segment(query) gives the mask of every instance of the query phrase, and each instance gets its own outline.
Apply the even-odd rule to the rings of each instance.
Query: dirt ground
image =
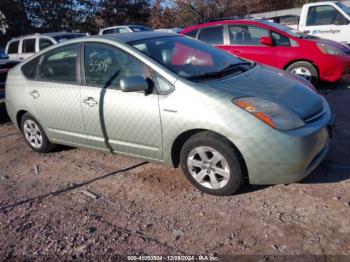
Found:
[[[337,132],[332,142],[331,151],[321,166],[301,183],[261,187],[245,185],[239,193],[230,197],[218,197],[202,194],[192,186],[178,170],[89,150],[62,148],[56,152],[44,155],[32,152],[4,114],[2,106],[0,130],[0,259],[18,258],[57,259],[110,259],[125,260],[120,255],[226,255],[350,255],[350,83],[340,83],[321,90],[328,100],[337,116]]]

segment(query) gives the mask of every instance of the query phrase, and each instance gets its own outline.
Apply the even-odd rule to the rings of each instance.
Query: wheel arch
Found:
[[[21,120],[24,114],[28,113],[28,111],[26,110],[19,110],[16,114],[16,123],[18,128],[22,131],[21,126]]]
[[[293,64],[299,62],[305,62],[309,63],[314,66],[318,73],[319,77],[321,76],[319,75],[320,73],[319,69],[316,63],[311,60],[307,59],[302,59],[302,58],[300,59],[296,59],[289,62],[282,68],[285,70],[287,70],[288,67]]]
[[[204,132],[208,132],[213,134],[219,137],[229,143],[235,151],[236,152],[240,162],[242,169],[244,173],[244,176],[248,177],[248,170],[246,164],[246,162],[242,154],[235,144],[223,135],[217,132],[210,130],[206,129],[202,129],[198,128],[200,129],[193,129],[185,131],[179,135],[177,137],[172,144],[171,153],[171,158],[173,166],[176,168],[179,166],[180,162],[180,156],[181,150],[186,141],[193,136],[199,133]]]

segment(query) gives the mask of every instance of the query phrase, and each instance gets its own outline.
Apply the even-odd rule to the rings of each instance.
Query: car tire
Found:
[[[23,115],[21,119],[21,123],[20,127],[23,135],[26,142],[32,149],[33,150],[40,153],[47,153],[52,151],[56,146],[56,145],[50,142],[45,133],[44,130],[40,124],[31,114],[27,113]]]
[[[195,187],[204,192],[213,195],[225,196],[226,195],[231,195],[237,191],[242,186],[244,179],[240,156],[235,148],[227,141],[218,135],[210,132],[201,132],[189,138],[184,144],[181,150],[180,157],[181,167],[186,177]]]
[[[317,68],[312,64],[308,62],[304,61],[299,61],[301,62],[296,62],[288,66],[286,70],[291,73],[298,75],[304,78],[310,82],[314,85],[315,85],[318,83],[319,79],[319,74]]]

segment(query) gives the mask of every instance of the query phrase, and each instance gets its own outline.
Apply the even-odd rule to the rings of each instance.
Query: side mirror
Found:
[[[273,39],[270,37],[261,37],[260,40],[260,44],[267,46],[273,46],[274,42],[273,44]]]
[[[9,59],[9,56],[5,53],[0,53],[0,59],[5,59],[3,60]]]
[[[123,92],[129,92],[146,91],[149,87],[149,85],[145,78],[144,78],[140,76],[132,76],[130,77],[126,77],[121,79],[120,82],[120,87]]]

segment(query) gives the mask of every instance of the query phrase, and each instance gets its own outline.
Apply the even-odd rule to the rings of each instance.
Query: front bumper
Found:
[[[287,184],[300,181],[312,172],[322,161],[328,153],[330,145],[330,138],[333,134],[335,118],[331,113],[328,104],[326,103],[327,107],[323,116],[299,129],[290,131],[283,131],[272,130],[259,139],[253,139],[247,140],[237,145],[245,160],[249,178],[251,184],[265,185],[276,184]]]
[[[335,82],[341,80],[346,80],[350,79],[350,55],[346,56],[330,56],[328,55],[326,60],[325,58],[324,63],[319,65],[320,75],[320,79],[324,81],[331,82]]]

